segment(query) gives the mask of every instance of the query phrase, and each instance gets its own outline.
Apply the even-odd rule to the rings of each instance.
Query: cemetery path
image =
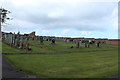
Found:
[[[24,72],[20,71],[18,71],[12,67],[12,66],[3,56],[2,59],[2,78],[37,78],[34,76],[25,74]]]

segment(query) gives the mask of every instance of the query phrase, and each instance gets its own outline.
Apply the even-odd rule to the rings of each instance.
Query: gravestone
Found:
[[[76,48],[81,48],[82,42],[81,40],[77,40],[76,44]]]
[[[99,40],[96,44],[99,49],[100,46],[100,42]]]
[[[25,47],[26,50],[30,49],[29,48],[29,44],[27,43]]]
[[[75,39],[72,41],[75,43],[77,43],[77,40]]]
[[[91,40],[88,40],[88,47],[90,47]]]
[[[19,47],[21,50],[23,47],[23,36],[20,36],[20,40]]]
[[[79,48],[79,40],[76,40],[76,48]]]
[[[20,44],[20,32],[18,32],[17,35],[16,44],[17,42],[17,48],[19,48]]]
[[[12,44],[15,45],[15,32],[12,37],[13,37]]]
[[[17,38],[15,38],[15,46],[17,49],[17,45],[18,41]]]
[[[69,42],[69,39],[67,39],[67,42]]]
[[[23,48],[26,49],[27,39],[27,38],[26,36],[23,42]]]
[[[85,47],[87,47],[88,41],[84,41],[85,45]]]
[[[52,43],[50,44],[55,45],[56,44],[55,41],[54,37],[52,40]]]
[[[5,34],[2,33],[2,41],[5,41]]]
[[[12,43],[12,34],[10,33],[9,35],[8,33],[6,39],[7,43],[11,45]]]
[[[5,40],[6,42],[7,34],[4,35]]]
[[[43,38],[44,37],[40,36],[40,44],[43,44]]]

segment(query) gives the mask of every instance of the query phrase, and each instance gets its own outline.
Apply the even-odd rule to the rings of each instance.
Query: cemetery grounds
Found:
[[[15,69],[24,71],[24,72],[28,74],[35,75],[39,78],[104,78],[115,75],[120,74],[119,72],[118,74],[118,45],[104,44],[100,44],[100,48],[97,48],[95,44],[91,44],[90,48],[85,48],[83,43],[82,45],[82,48],[69,48],[72,46],[76,47],[76,44],[72,42],[56,41],[56,45],[51,45],[51,41],[44,41],[44,44],[40,44],[40,42],[36,40],[29,40],[30,47],[32,50],[30,51],[19,49],[14,48],[2,42],[1,45],[2,43],[2,54],[6,54],[8,55],[3,55],[11,64]]]

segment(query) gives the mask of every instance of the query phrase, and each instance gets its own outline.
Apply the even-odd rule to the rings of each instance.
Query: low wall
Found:
[[[119,44],[120,42],[120,40],[109,40],[108,39],[107,44]]]

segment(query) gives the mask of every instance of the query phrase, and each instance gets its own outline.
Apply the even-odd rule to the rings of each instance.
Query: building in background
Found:
[[[35,37],[36,35],[35,36],[35,31],[29,34],[23,34],[26,36],[31,37]]]

